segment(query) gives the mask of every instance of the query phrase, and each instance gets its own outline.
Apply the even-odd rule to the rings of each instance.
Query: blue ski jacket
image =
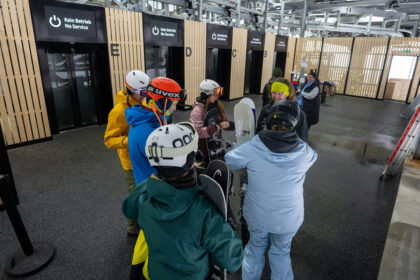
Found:
[[[226,163],[230,169],[235,170],[243,168],[247,168],[248,180],[248,188],[245,197],[243,213],[248,224],[266,232],[281,234],[295,233],[303,222],[304,214],[303,185],[306,173],[317,158],[317,153],[304,142],[300,138],[296,147],[289,152],[285,153],[276,153],[271,151],[261,140],[257,134],[253,139],[243,144],[234,150],[228,152],[225,156]]]
[[[128,137],[128,142],[129,154],[133,170],[136,185],[146,179],[152,174],[156,172],[156,169],[150,166],[149,162],[145,153],[146,140],[153,130],[160,126],[160,124],[154,112],[150,111],[139,105],[135,105],[125,110],[125,115],[127,122],[130,126]]]

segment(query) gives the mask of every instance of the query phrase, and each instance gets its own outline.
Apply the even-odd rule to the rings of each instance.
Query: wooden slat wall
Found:
[[[291,79],[291,74],[293,70],[294,61],[295,55],[295,51],[296,43],[297,39],[295,38],[289,37],[288,40],[287,53],[285,69],[284,77],[287,79]]]
[[[359,37],[355,39],[352,56],[349,75],[347,83],[346,94],[351,95],[372,98],[376,98],[379,83],[384,63],[387,46],[388,38],[370,37]]]
[[[353,38],[324,38],[320,68],[319,79],[322,81],[333,81],[336,86],[336,92],[342,94],[344,90],[348,69],[350,62],[351,50]]]
[[[274,56],[274,52],[276,35],[272,33],[265,33],[264,52],[262,71],[261,84],[260,93],[262,93],[265,85],[268,82],[272,75],[273,70]]]
[[[106,8],[106,22],[110,65],[111,79],[114,102],[115,105],[115,97],[117,92],[125,88],[124,83],[124,78],[127,73],[132,70],[140,70],[145,71],[144,49],[143,38],[143,28],[142,13],[116,9],[112,8]],[[119,56],[111,56],[111,44],[119,44],[118,49]]]
[[[32,22],[28,0],[1,0],[0,21],[0,122],[6,145],[10,145],[22,143],[34,140],[46,138],[51,136],[41,78]]]
[[[306,63],[307,61],[308,66],[305,71],[306,74],[309,73],[310,69],[314,69],[317,71],[318,69],[322,44],[322,38],[318,37],[312,38],[301,38],[297,39],[296,50],[293,69],[294,72],[300,72],[301,66],[300,66],[302,58],[306,58]]]
[[[185,103],[188,105],[192,105],[193,103],[199,95],[199,85],[201,81],[205,79],[206,69],[206,23],[186,20],[184,22],[184,55],[187,47],[191,48],[191,55],[187,57],[187,56],[184,57],[185,65],[185,88],[187,91],[187,99]]]
[[[388,52],[384,69],[378,98],[381,99],[384,97],[386,85],[389,73],[393,55],[420,56],[420,43],[420,38],[408,38],[392,37],[389,46]],[[409,96],[408,102],[411,102],[414,98],[417,90],[416,86],[420,78],[420,57],[417,62],[416,72],[413,76],[413,84],[410,91]],[[405,50],[410,50],[410,53],[402,52]]]
[[[244,95],[245,69],[246,65],[247,43],[247,29],[237,28],[234,27],[232,33],[233,34],[232,41],[232,55],[231,68],[230,91],[230,99],[234,99],[243,97]],[[236,52],[233,51],[236,50]]]

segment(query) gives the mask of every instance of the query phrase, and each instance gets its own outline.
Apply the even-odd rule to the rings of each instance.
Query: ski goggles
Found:
[[[223,96],[223,89],[225,88],[221,87],[219,88],[218,88],[214,90],[214,94],[219,97]]]
[[[285,96],[288,97],[290,93],[289,90],[289,86],[283,83],[279,82],[274,82],[271,87],[271,93],[275,92],[284,93]]]

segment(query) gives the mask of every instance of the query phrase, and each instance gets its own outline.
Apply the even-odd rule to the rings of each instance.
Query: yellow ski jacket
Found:
[[[128,149],[128,137],[129,127],[130,127],[127,123],[125,116],[125,109],[140,103],[127,95],[126,90],[122,90],[116,94],[116,104],[110,112],[108,116],[108,122],[106,131],[104,137],[104,143],[107,148],[117,149],[119,156],[123,169],[128,170],[132,170],[132,166],[130,160]]]

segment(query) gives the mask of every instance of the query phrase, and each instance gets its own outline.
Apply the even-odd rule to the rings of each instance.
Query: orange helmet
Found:
[[[156,109],[159,113],[169,115],[169,111],[170,107],[174,105],[172,102],[176,100],[181,101],[185,101],[186,91],[182,89],[177,82],[172,79],[164,77],[155,77],[150,83],[147,88],[148,99],[148,103],[152,103]]]
[[[150,96],[155,102],[162,98],[166,98],[172,101],[177,100],[183,100],[184,98],[182,89],[176,81],[172,79],[164,77],[157,77],[152,80],[147,88],[149,97]]]

